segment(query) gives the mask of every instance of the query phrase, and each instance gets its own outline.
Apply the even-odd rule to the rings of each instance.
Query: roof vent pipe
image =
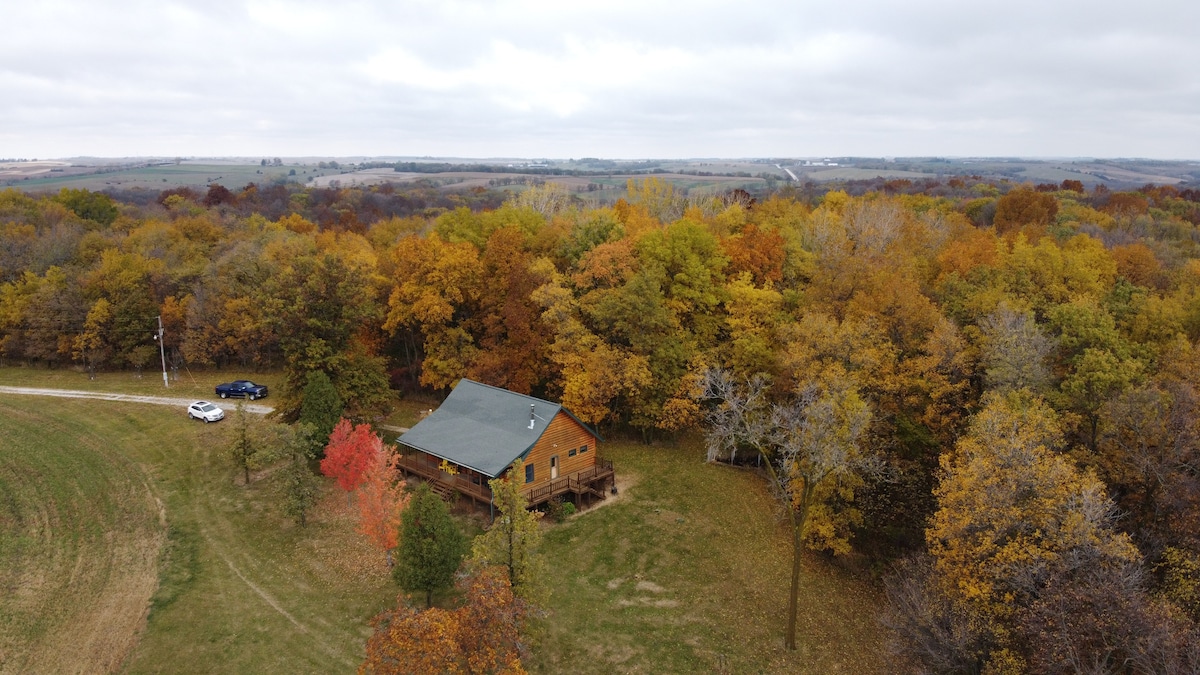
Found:
[[[530,430],[534,429],[535,423],[535,404],[530,404],[530,413],[529,428]]]

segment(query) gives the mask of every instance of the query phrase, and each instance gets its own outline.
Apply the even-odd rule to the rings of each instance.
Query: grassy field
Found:
[[[281,166],[261,166],[256,163],[201,163],[185,162],[178,164],[122,169],[109,169],[96,173],[71,173],[82,170],[72,168],[71,172],[40,174],[12,182],[13,187],[30,191],[56,191],[64,187],[94,190],[140,188],[162,190],[184,186],[201,188],[212,183],[220,184],[232,190],[238,190],[252,182],[259,185],[269,184],[276,180],[291,180],[302,184],[317,177],[340,174],[341,170],[317,168],[316,164],[289,164]],[[288,176],[293,169],[296,174]]]
[[[623,493],[613,502],[579,514],[548,531],[544,550],[552,567],[552,612],[544,642],[530,665],[540,672],[610,673],[751,673],[755,672],[854,673],[885,672],[882,650],[884,636],[875,619],[881,599],[871,586],[813,556],[803,568],[797,652],[783,649],[791,552],[787,531],[773,516],[776,508],[762,481],[752,473],[704,463],[699,442],[672,449],[617,443],[604,446],[603,453],[615,462]]]
[[[145,619],[146,608],[157,585],[159,553],[167,536],[156,493],[143,470],[110,444],[113,427],[93,424],[82,415],[43,415],[43,402],[30,399],[9,404],[0,400],[0,672],[77,672],[114,670],[128,654]],[[131,438],[142,432],[114,419]]]
[[[123,663],[125,672],[351,672],[361,659],[368,618],[394,602],[395,592],[382,556],[357,535],[344,497],[329,490],[314,521],[303,530],[284,519],[276,508],[269,476],[244,487],[219,457],[223,425],[202,425],[167,407],[1,395],[0,494],[4,496],[3,546],[0,550],[0,574],[7,590],[0,602],[0,636],[4,636],[2,672],[93,672]],[[90,626],[114,642],[104,655],[63,646],[81,644]],[[107,621],[104,608],[124,602],[127,606],[120,625]],[[143,563],[134,570],[124,569],[133,549]],[[156,499],[165,507],[165,525],[160,521]]]
[[[219,455],[225,425],[189,423],[182,411],[159,406],[0,395],[0,671],[248,672],[352,672],[360,660],[371,616],[395,602],[396,592],[382,558],[357,533],[345,497],[331,486],[308,528],[298,528],[281,516],[268,470],[246,487]],[[814,557],[805,567],[798,652],[781,648],[790,548],[761,481],[752,474],[705,464],[695,442],[671,450],[612,442],[602,450],[616,462],[622,494],[559,525],[548,525],[545,551],[551,562],[552,600],[543,638],[528,663],[533,672],[882,672],[881,636],[874,619],[879,600],[871,585]],[[0,369],[1,384],[36,384],[12,369]],[[38,385],[83,388],[76,382],[38,379]]]

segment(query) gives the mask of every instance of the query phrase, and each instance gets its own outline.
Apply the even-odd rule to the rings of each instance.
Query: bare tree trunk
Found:
[[[785,647],[789,650],[796,650],[796,628],[798,609],[798,595],[801,566],[802,538],[801,528],[793,524],[793,559],[789,600],[787,630],[785,638]]]
[[[805,485],[802,490],[800,502],[798,507],[790,510],[793,529],[793,559],[789,600],[787,632],[785,638],[785,647],[789,650],[796,651],[796,628],[798,609],[798,598],[804,535],[808,512],[813,496],[814,490],[810,481],[805,481]]]

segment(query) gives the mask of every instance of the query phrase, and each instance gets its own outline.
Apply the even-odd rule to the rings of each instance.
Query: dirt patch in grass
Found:
[[[609,507],[624,502],[627,498],[628,490],[637,484],[639,476],[628,472],[623,473],[618,470],[614,476],[614,482],[618,491],[616,495],[607,492],[604,500],[594,502],[588,507],[577,512],[568,518],[568,520],[585,517],[589,514],[605,507]],[[543,519],[543,525],[548,527],[553,524],[547,519]]]
[[[642,581],[638,581],[636,585],[637,590],[641,591],[645,591],[653,593],[661,593],[667,590],[652,581]]]

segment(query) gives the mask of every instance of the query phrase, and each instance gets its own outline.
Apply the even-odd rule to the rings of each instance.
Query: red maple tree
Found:
[[[320,467],[322,474],[336,479],[339,486],[349,493],[362,484],[365,473],[376,453],[382,450],[382,442],[368,425],[354,425],[344,418],[335,426],[325,450],[325,458],[321,460]]]

